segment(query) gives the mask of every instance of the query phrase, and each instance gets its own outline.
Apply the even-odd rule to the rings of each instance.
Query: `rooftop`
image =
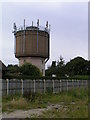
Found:
[[[0,59],[0,70],[7,70],[6,66]]]

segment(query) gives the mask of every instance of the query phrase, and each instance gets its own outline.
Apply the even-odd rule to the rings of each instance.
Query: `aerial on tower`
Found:
[[[48,61],[49,57],[49,51],[50,47],[49,49],[50,43],[50,24],[48,28],[48,21],[46,22],[46,26],[44,27],[40,26],[40,22],[38,18],[37,23],[37,25],[35,26],[32,20],[32,25],[30,26],[26,26],[25,20],[24,18],[24,23],[23,27],[21,27],[17,28],[16,23],[14,23],[14,27],[12,28],[14,28],[13,32],[15,37],[15,57],[19,59],[19,64],[20,66],[24,64],[26,62],[28,62],[32,64],[37,66],[41,71],[44,76],[45,74],[45,63]]]

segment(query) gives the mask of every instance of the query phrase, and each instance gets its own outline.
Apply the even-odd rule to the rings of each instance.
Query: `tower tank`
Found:
[[[26,62],[30,63],[38,67],[42,73],[44,77],[45,73],[45,63],[48,61],[49,57],[49,51],[50,47],[49,49],[50,43],[50,26],[48,29],[48,20],[46,23],[46,27],[39,26],[39,19],[37,22],[37,26],[34,26],[32,21],[32,25],[30,26],[25,26],[25,19],[24,22],[24,26],[19,28],[18,30],[15,23],[14,24],[14,31],[13,31],[15,38],[15,57],[19,59],[19,66],[21,66]]]

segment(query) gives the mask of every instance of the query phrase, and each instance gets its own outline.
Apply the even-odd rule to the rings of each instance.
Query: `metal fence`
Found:
[[[85,87],[85,88],[88,87],[88,80],[24,80],[10,79],[10,80],[8,79],[6,80],[2,80],[2,93],[3,95],[18,94],[24,94],[24,92],[35,92],[33,93],[37,92],[41,93],[50,92],[56,93],[61,92],[66,90],[67,91],[70,89],[74,88]]]

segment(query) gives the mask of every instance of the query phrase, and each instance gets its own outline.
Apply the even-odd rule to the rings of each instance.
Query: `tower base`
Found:
[[[21,66],[25,63],[27,62],[28,63],[32,63],[30,64],[34,65],[39,68],[43,76],[45,76],[45,59],[40,57],[20,57],[19,60],[19,66]]]

